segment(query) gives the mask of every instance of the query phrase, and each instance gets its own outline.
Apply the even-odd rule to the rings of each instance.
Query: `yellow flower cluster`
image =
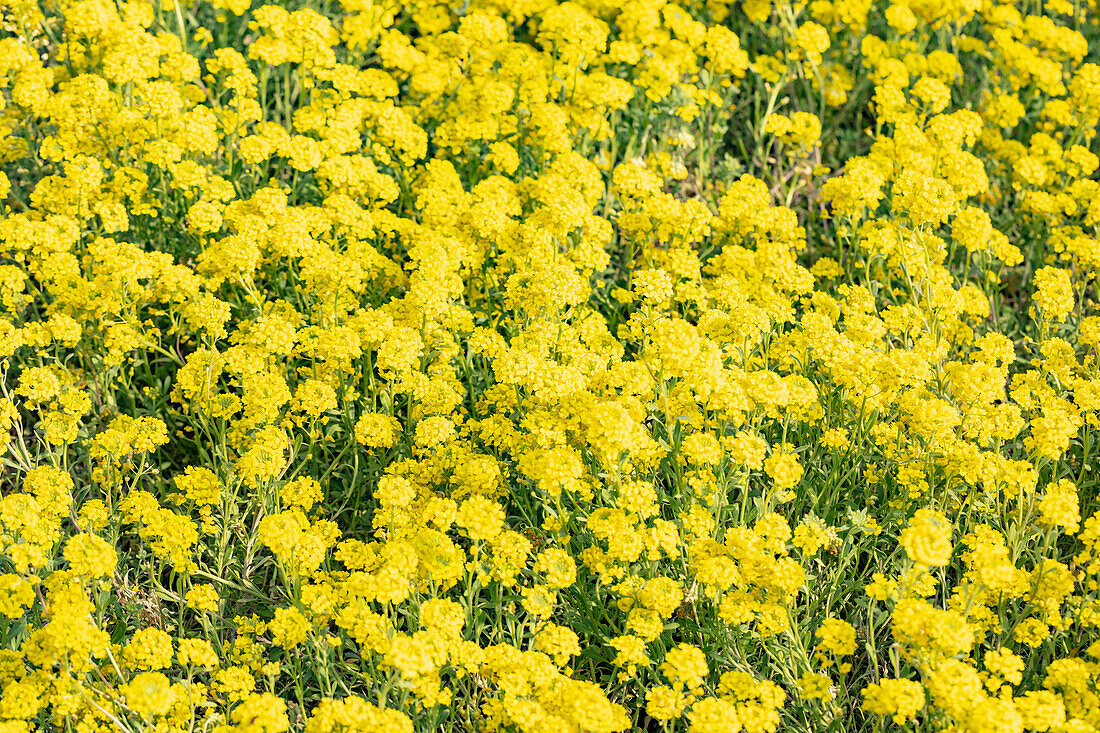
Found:
[[[0,0],[0,733],[38,730],[203,733],[490,731],[505,733],[876,731],[895,728],[966,733],[1084,733],[1100,730],[1100,487],[1094,478],[1100,421],[1100,2],[964,0],[567,0],[255,3],[250,0]]]

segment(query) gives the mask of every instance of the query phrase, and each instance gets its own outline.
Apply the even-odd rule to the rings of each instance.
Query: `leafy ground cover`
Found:
[[[1100,729],[1100,526],[1095,425],[1100,417],[1099,188],[1100,10],[1093,0],[700,1],[614,0],[319,1],[262,5],[247,1],[0,0],[0,196],[0,449],[0,733],[119,731],[498,731],[502,733],[916,731],[1085,733]]]

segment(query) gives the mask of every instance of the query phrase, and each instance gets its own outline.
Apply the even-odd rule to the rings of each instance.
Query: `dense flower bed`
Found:
[[[427,731],[608,732],[938,731],[1083,733],[1100,730],[1100,529],[1095,428],[1100,418],[1099,238],[1100,9],[1095,1],[771,0],[503,0],[285,3],[76,0],[0,0],[0,196],[0,444],[0,731]]]

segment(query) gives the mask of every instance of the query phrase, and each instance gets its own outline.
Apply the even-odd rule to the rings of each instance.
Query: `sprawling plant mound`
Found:
[[[1088,733],[1100,729],[1100,528],[1095,427],[1100,419],[1099,238],[1100,9],[1095,0],[1016,3],[971,0],[667,2],[663,0],[322,1],[258,6],[247,1],[0,0],[0,394],[0,732],[497,731],[504,733],[919,731]]]

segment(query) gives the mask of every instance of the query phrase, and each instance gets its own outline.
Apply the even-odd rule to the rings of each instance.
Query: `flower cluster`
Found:
[[[1100,419],[1100,70],[1097,2],[869,0],[363,2],[0,0],[0,459],[0,733],[40,730],[241,733],[411,731],[775,733],[784,730],[1086,733],[1100,728],[1100,483],[1092,478]]]

